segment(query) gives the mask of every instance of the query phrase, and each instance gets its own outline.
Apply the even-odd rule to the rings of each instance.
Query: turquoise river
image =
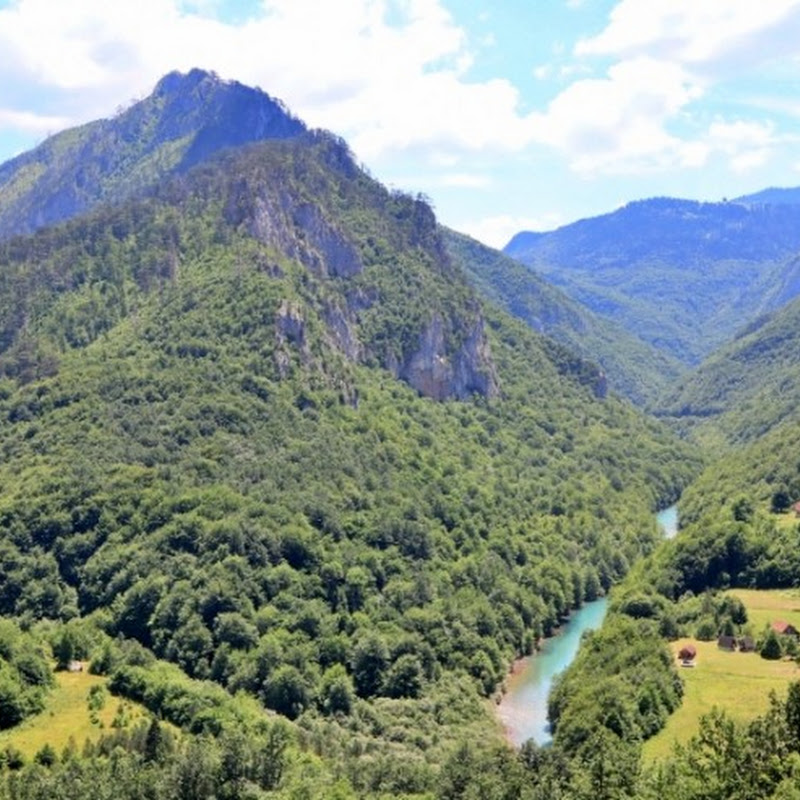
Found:
[[[586,604],[570,616],[557,635],[543,641],[541,648],[535,655],[518,662],[513,674],[507,679],[507,690],[497,708],[498,717],[504,726],[509,740],[518,746],[531,738],[539,745],[550,743],[551,736],[547,714],[547,701],[555,677],[567,667],[576,656],[584,632],[598,629],[602,624],[607,608],[607,598],[601,598]],[[673,538],[678,532],[677,506],[671,506],[658,513],[656,519],[666,538]]]

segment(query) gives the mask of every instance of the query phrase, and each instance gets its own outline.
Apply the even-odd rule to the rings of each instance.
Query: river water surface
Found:
[[[677,503],[657,513],[656,518],[657,522],[664,532],[665,538],[669,539],[674,538],[678,531],[678,514]]]
[[[572,661],[577,653],[583,631],[599,629],[607,609],[607,597],[586,604],[573,614],[557,635],[544,641],[540,651],[522,661],[522,668],[507,680],[507,691],[498,707],[498,715],[505,727],[509,739],[518,746],[532,737],[538,745],[549,743],[551,738],[547,716],[547,701],[554,677],[565,669]]]
[[[556,636],[545,640],[536,655],[523,659],[507,681],[507,690],[497,708],[498,716],[505,727],[509,740],[518,746],[532,738],[539,746],[552,741],[547,716],[547,701],[555,676],[568,667],[577,654],[583,631],[599,629],[607,611],[607,597],[586,604],[572,615]],[[678,532],[677,504],[658,512],[656,519],[667,539],[673,538]]]

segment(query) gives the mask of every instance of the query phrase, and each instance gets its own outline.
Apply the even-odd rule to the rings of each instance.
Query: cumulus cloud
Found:
[[[718,120],[710,125],[707,137],[709,149],[723,154],[728,157],[730,168],[737,173],[747,172],[762,166],[768,161],[775,145],[786,139],[776,135],[774,125],[768,122],[739,121],[729,122]]]
[[[676,163],[685,164],[697,162],[698,153],[666,130],[666,123],[685,106],[702,95],[702,88],[694,83],[680,65],[643,57],[639,57],[612,65],[606,78],[577,80],[554,99],[544,113],[535,114],[530,117],[532,135],[536,140],[563,151],[576,171],[582,172],[638,170],[648,168],[661,168]]]
[[[313,126],[328,127],[347,137],[360,157],[367,158],[425,143],[468,150],[480,148],[518,149],[526,144],[523,121],[517,113],[518,91],[504,79],[468,83],[464,76],[472,61],[465,34],[438,0],[343,0],[332,4],[313,0],[263,0],[259,13],[235,25],[201,14],[204,3],[180,4],[175,0],[139,0],[135,3],[109,3],[105,0],[20,0],[0,12],[0,80],[21,88],[15,110],[24,113],[55,113],[23,106],[24,98],[58,90],[57,113],[77,122],[110,112],[119,99],[145,95],[164,72],[198,66],[265,88]]]
[[[578,41],[573,54],[579,61],[603,56],[612,61],[603,78],[576,80],[553,99],[546,110],[530,117],[533,138],[562,152],[574,171],[584,174],[625,174],[704,166],[714,152],[727,155],[731,168],[739,172],[765,163],[778,140],[757,123],[716,123],[704,132],[691,110],[732,71],[747,70],[781,55],[800,55],[800,0],[769,0],[756,4],[734,0],[698,0],[677,5],[673,0],[621,0],[613,9],[608,24],[598,35]],[[758,133],[760,142],[747,141]]]
[[[648,0],[647,4],[636,0],[621,0],[613,10],[607,27],[598,35],[580,41],[575,48],[578,55],[602,55],[628,58],[646,54],[651,57],[673,60],[686,65],[695,65],[728,62],[731,56],[746,56],[747,64],[752,67],[752,56],[765,60],[773,58],[786,48],[795,52],[797,28],[800,23],[800,4],[795,0],[765,0],[755,3],[750,0],[696,0],[690,3],[676,3],[672,0]],[[770,46],[763,47],[765,36]]]

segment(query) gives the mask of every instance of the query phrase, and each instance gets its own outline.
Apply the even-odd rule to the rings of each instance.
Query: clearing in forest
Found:
[[[781,697],[790,681],[800,679],[800,667],[792,660],[768,661],[756,653],[733,652],[720,649],[716,641],[706,642],[690,638],[683,638],[669,644],[678,664],[677,654],[684,645],[693,644],[697,649],[696,665],[690,668],[678,667],[684,683],[684,696],[680,708],[672,715],[660,733],[645,743],[643,750],[645,761],[667,757],[675,740],[682,743],[698,732],[700,718],[717,706],[738,722],[746,722],[766,711],[769,705],[769,692],[774,689]],[[740,590],[730,591],[745,604],[748,614],[748,627],[758,639],[766,624],[782,619],[800,629],[800,590]]]
[[[110,694],[106,688],[107,678],[92,675],[87,672],[64,672],[55,673],[56,684],[47,697],[47,702],[44,710],[13,728],[0,732],[0,751],[10,745],[19,750],[27,762],[46,744],[51,745],[59,756],[72,739],[80,752],[87,739],[95,741],[104,733],[111,733],[115,726],[126,727],[142,718],[146,713],[142,707]]]

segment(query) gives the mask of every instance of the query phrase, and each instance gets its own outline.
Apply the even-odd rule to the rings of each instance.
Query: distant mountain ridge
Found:
[[[0,165],[0,238],[33,231],[43,226],[57,223],[107,202],[118,202],[156,183],[169,174],[186,170],[219,149],[265,139],[289,138],[305,132],[306,126],[266,93],[233,81],[223,81],[212,73],[195,68],[186,74],[172,72],[160,80],[152,94],[110,119],[99,120],[54,135],[34,149]]]
[[[613,319],[639,338],[687,364],[694,364],[726,341],[751,320],[789,300],[799,285],[792,276],[796,268],[792,260],[800,251],[800,210],[792,203],[771,204],[734,202],[706,203],[668,198],[656,198],[631,203],[613,213],[579,221],[545,234],[518,233],[503,251],[536,270],[595,312]]]
[[[659,399],[684,370],[681,364],[611,321],[593,312],[533,271],[511,258],[462,234],[444,229],[444,239],[451,257],[466,273],[472,283],[482,294],[525,322],[534,330],[558,341],[582,357],[597,363],[606,375],[610,389],[624,395],[638,405],[644,406]]]
[[[770,187],[755,193],[738,197],[733,202],[743,204],[785,204],[796,205],[800,204],[800,187]]]

